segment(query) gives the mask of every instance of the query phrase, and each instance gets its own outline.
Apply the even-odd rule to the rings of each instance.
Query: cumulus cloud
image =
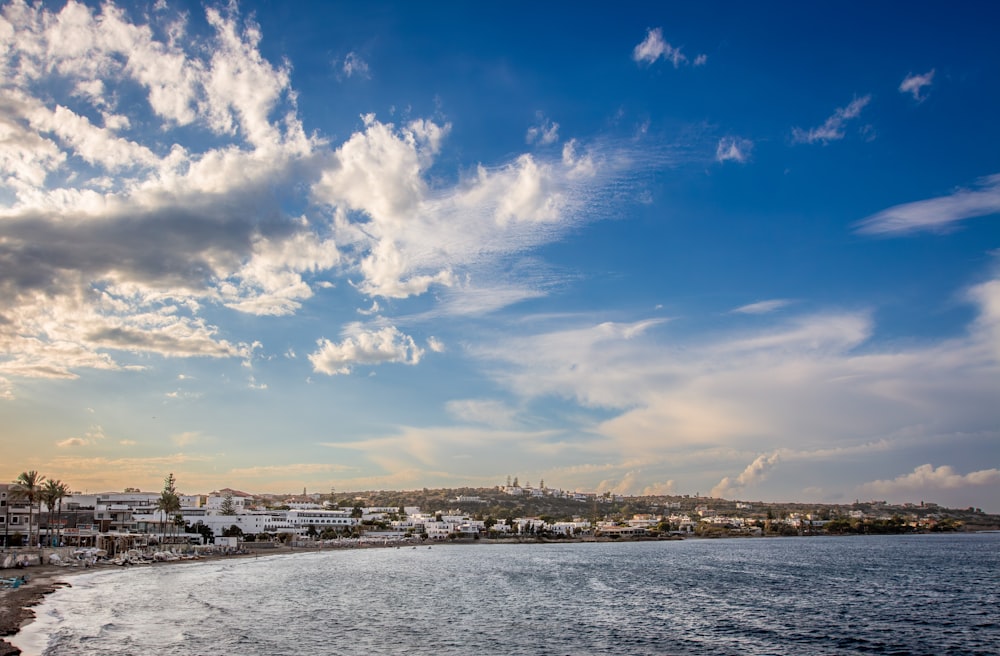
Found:
[[[365,115],[365,127],[337,149],[312,190],[313,197],[334,212],[337,242],[356,254],[357,288],[365,294],[393,298],[404,298],[425,293],[433,286],[452,287],[460,282],[458,273],[502,256],[507,256],[550,241],[574,223],[593,219],[596,200],[610,181],[621,172],[622,161],[604,156],[600,148],[585,149],[575,142],[566,143],[559,156],[536,157],[527,153],[497,167],[478,166],[450,187],[431,187],[426,175],[451,127],[419,119],[399,127]]]
[[[276,317],[294,315],[336,276],[349,275],[359,294],[397,299],[423,294],[435,287],[457,291],[447,298],[455,312],[473,314],[546,293],[522,281],[493,280],[488,287],[507,291],[491,298],[476,275],[494,262],[551,241],[581,222],[601,218],[609,189],[640,167],[662,165],[662,154],[643,149],[644,160],[616,144],[567,142],[559,152],[517,155],[497,165],[462,170],[451,185],[429,175],[451,126],[420,119],[397,126],[365,116],[362,128],[338,146],[304,132],[287,62],[272,64],[260,53],[261,28],[231,5],[206,8],[202,14],[176,13],[165,6],[145,15],[105,3],[96,8],[72,1],[59,10],[16,2],[0,8],[7,41],[0,62],[0,185],[10,201],[0,207],[0,309],[0,395],[10,399],[13,379],[26,376],[74,378],[83,369],[125,370],[148,365],[135,363],[146,355],[249,359],[260,344],[231,337],[229,312]],[[558,141],[558,125],[542,115],[530,141],[544,145]],[[353,51],[340,63],[347,75],[368,75],[367,63]],[[287,208],[307,205],[307,215],[292,216]]]
[[[933,68],[931,70],[923,74],[910,74],[906,76],[899,86],[899,92],[911,94],[914,100],[921,103],[927,97],[923,89],[932,85],[935,72]]]
[[[318,349],[308,356],[315,372],[330,375],[349,374],[356,365],[376,365],[386,363],[399,363],[413,365],[418,364],[425,351],[416,345],[413,338],[403,333],[393,326],[387,326],[373,330],[368,330],[360,324],[354,323],[345,328],[346,337],[338,343],[324,338],[317,341]]]
[[[959,189],[948,195],[935,198],[898,205],[877,213],[860,221],[855,227],[858,232],[865,234],[903,234],[921,231],[941,231],[960,221],[1000,213],[1000,174],[995,174],[982,179],[972,189]]]
[[[821,126],[806,130],[797,127],[793,129],[793,140],[798,143],[806,143],[810,144],[818,142],[825,144],[844,138],[846,124],[859,116],[861,112],[869,103],[871,99],[870,94],[859,98],[855,98],[850,104],[845,107],[837,109]]]
[[[146,26],[132,21],[126,11],[106,2],[98,10],[72,1],[58,11],[14,2],[1,10],[13,36],[0,58],[5,75],[0,83],[0,183],[14,196],[0,211],[0,334],[1,370],[9,376],[74,377],[80,368],[125,369],[120,353],[156,354],[168,357],[248,357],[256,346],[224,339],[221,329],[198,316],[203,304],[216,304],[252,314],[277,315],[292,313],[312,294],[308,277],[339,264],[336,244],[307,221],[283,216],[278,189],[302,178],[316,142],[306,137],[298,121],[287,66],[273,66],[259,55],[260,29],[250,21],[242,21],[233,8],[206,10],[207,36],[189,33],[186,16],[157,12]],[[204,132],[212,145],[196,152],[172,142],[178,127]],[[125,91],[130,99],[128,107],[118,107]]]
[[[874,494],[889,497],[917,493],[923,493],[977,486],[1000,486],[1000,469],[993,468],[971,472],[963,475],[956,472],[952,467],[945,465],[936,468],[931,464],[925,464],[915,468],[911,473],[901,475],[891,480],[878,480],[863,485],[861,489]]]
[[[651,65],[661,58],[671,62],[676,69],[689,60],[680,50],[664,40],[661,28],[648,28],[645,39],[634,47],[632,55],[633,60],[637,63]],[[705,63],[704,55],[699,55],[695,65],[701,65]]]
[[[776,465],[780,461],[777,452],[769,455],[762,455],[758,457],[751,463],[734,479],[725,476],[710,492],[710,497],[730,499],[741,493],[747,488],[763,480]]]
[[[719,140],[716,150],[716,160],[720,162],[733,161],[739,163],[744,163],[748,160],[753,147],[752,141],[745,139],[733,137],[724,137]]]

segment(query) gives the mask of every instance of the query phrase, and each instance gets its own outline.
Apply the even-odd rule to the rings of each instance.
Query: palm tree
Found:
[[[49,528],[48,537],[52,537],[52,532],[51,528],[53,524],[52,519],[53,511],[58,503],[59,509],[59,516],[61,520],[61,509],[62,499],[68,495],[69,491],[68,486],[59,480],[49,479],[41,486],[40,493],[40,500],[45,502],[48,510],[48,515],[49,519],[48,524]],[[53,544],[58,545],[58,538]]]
[[[29,546],[34,544],[31,531],[33,520],[33,516],[34,504],[40,500],[40,489],[45,477],[34,470],[30,470],[20,474],[15,482],[16,487],[13,492],[16,497],[28,501],[29,509],[28,540]]]
[[[59,527],[57,530],[57,535],[59,543],[61,544],[62,526],[61,516],[63,499],[70,495],[71,491],[67,484],[60,482],[59,487],[59,494],[57,497],[57,504],[58,508],[57,513],[57,517],[59,521]]]

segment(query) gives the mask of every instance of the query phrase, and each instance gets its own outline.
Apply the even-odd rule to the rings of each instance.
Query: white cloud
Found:
[[[318,350],[308,356],[315,372],[329,375],[348,374],[355,365],[375,365],[385,363],[399,363],[413,365],[419,363],[424,351],[416,345],[412,337],[406,335],[393,326],[388,326],[374,330],[367,330],[360,324],[351,324],[345,330],[346,336],[341,342],[336,343],[326,339],[317,340]]]
[[[460,273],[552,240],[569,226],[592,218],[596,200],[611,180],[618,176],[624,161],[606,156],[601,146],[586,150],[574,141],[565,145],[559,158],[522,155],[499,167],[478,166],[453,185],[432,188],[425,176],[450,128],[419,120],[399,128],[366,115],[364,131],[356,133],[336,151],[312,190],[314,198],[334,212],[338,245],[353,252],[361,279],[355,286],[366,295],[400,298],[423,294],[433,286],[452,287],[460,282]]]
[[[292,313],[312,294],[308,277],[339,264],[337,245],[306,220],[283,217],[275,190],[309,177],[306,159],[318,143],[306,138],[297,119],[287,67],[272,67],[258,52],[259,28],[235,15],[235,9],[205,11],[210,33],[203,37],[187,33],[186,16],[156,14],[151,26],[130,22],[126,12],[106,3],[98,10],[71,1],[58,12],[17,3],[3,7],[3,24],[11,28],[9,47],[0,52],[0,180],[16,197],[0,209],[0,255],[9,265],[0,270],[0,350],[7,355],[0,367],[9,376],[74,377],[80,368],[124,369],[116,353],[154,353],[169,357],[246,357],[254,346],[232,343],[197,315],[203,303],[219,304],[244,312],[275,315]],[[204,151],[190,151],[172,141],[178,125],[215,134]],[[119,95],[130,93],[129,115],[120,114]],[[154,132],[133,132],[133,118]],[[103,126],[88,118],[100,114]]]
[[[798,143],[814,143],[819,142],[826,144],[832,141],[843,139],[845,135],[844,129],[847,122],[858,117],[865,106],[869,104],[872,96],[866,95],[859,98],[855,98],[848,106],[837,109],[821,126],[807,130],[803,130],[797,127],[793,129],[793,140]]]
[[[751,463],[734,479],[725,476],[710,492],[710,497],[731,499],[740,494],[747,488],[765,479],[772,469],[776,466],[780,459],[778,452],[768,455],[762,455],[758,457]]]
[[[676,69],[688,59],[681,51],[664,40],[661,28],[648,28],[645,39],[633,49],[632,57],[635,62],[640,63],[652,64],[661,58],[671,62]]]
[[[741,306],[731,310],[731,313],[748,314],[767,314],[791,305],[791,301],[786,299],[771,299],[757,302]]]
[[[428,348],[432,351],[436,353],[442,353],[446,351],[446,347],[444,343],[440,340],[433,336],[427,337],[427,342]]]
[[[748,160],[753,147],[753,142],[747,139],[732,137],[724,137],[719,140],[716,150],[716,160],[719,162],[734,161],[740,163],[744,163]]]
[[[92,426],[83,437],[71,437],[56,443],[57,447],[61,448],[91,446],[105,439],[105,435],[101,426]]]
[[[559,124],[550,120],[539,113],[538,118],[539,124],[528,128],[525,138],[526,143],[531,144],[536,142],[541,145],[548,145],[558,141],[558,134]]]
[[[516,411],[505,403],[501,401],[480,399],[450,400],[446,405],[446,409],[451,416],[460,421],[468,423],[479,424],[501,428],[508,428],[515,425]]]
[[[924,230],[934,231],[946,229],[955,223],[967,219],[1000,213],[1000,174],[995,174],[979,180],[975,189],[959,189],[950,195],[898,205],[875,214],[860,221],[855,227],[858,232],[866,234],[902,234]]]
[[[878,349],[869,341],[876,329],[869,312],[813,314],[777,320],[768,328],[684,338],[672,337],[668,324],[648,322],[578,326],[471,346],[467,352],[488,362],[495,381],[528,403],[552,397],[566,399],[604,417],[588,428],[588,434],[600,436],[594,448],[649,462],[670,460],[671,454],[703,452],[723,448],[742,454],[758,450],[762,441],[784,460],[844,459],[859,448],[885,461],[896,451],[949,432],[996,434],[998,415],[992,399],[1000,397],[1000,282],[994,281],[973,287],[968,296],[977,306],[978,316],[964,335],[930,344]],[[884,450],[886,436],[899,436]],[[747,456],[726,455],[727,462]],[[727,486],[743,485],[730,477]]]
[[[357,53],[352,51],[345,56],[342,66],[342,71],[347,77],[358,76],[366,79],[370,79],[370,72],[368,63]]]
[[[693,65],[697,67],[705,65],[707,62],[707,58],[708,58],[706,54],[700,54],[696,56],[694,62],[693,60]]]
[[[977,486],[1000,486],[1000,469],[995,468],[976,471],[964,475],[956,472],[952,467],[945,465],[935,468],[931,463],[915,467],[914,471],[891,480],[878,480],[862,485],[861,489],[867,492],[888,497],[945,490],[949,490]]]
[[[922,102],[927,96],[923,91],[925,87],[929,87],[933,82],[935,71],[933,68],[925,74],[908,74],[901,83],[898,90],[902,93],[910,93],[915,101]]]
[[[623,477],[619,480],[604,480],[599,483],[596,490],[599,493],[609,492],[613,494],[634,494],[641,485],[640,482],[641,472],[633,470],[625,473]],[[667,487],[671,487],[668,481]]]

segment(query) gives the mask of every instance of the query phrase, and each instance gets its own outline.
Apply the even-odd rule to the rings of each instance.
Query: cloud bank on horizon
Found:
[[[0,10],[0,397],[6,478],[31,468],[89,490],[155,485],[169,469],[190,489],[235,486],[267,491],[495,485],[511,474],[567,488],[636,494],[699,493],[738,498],[843,501],[869,496],[981,506],[999,513],[1000,399],[1000,165],[994,148],[998,66],[975,60],[973,48],[998,50],[985,29],[946,39],[947,26],[914,22],[896,44],[898,53],[871,69],[888,16],[876,16],[838,72],[777,70],[770,52],[746,34],[748,21],[779,36],[790,26],[735,13],[718,21],[695,15],[673,23],[657,9],[632,19],[614,13],[586,18],[551,51],[580,53],[577,61],[540,57],[531,27],[486,8],[420,18],[406,5],[388,5],[389,21],[363,8],[309,7],[293,18],[264,5],[30,5],[14,0]],[[788,43],[802,63],[821,67],[834,24],[811,45]],[[510,28],[472,39],[460,26],[486,19]],[[421,30],[441,36],[438,47],[421,50]]]

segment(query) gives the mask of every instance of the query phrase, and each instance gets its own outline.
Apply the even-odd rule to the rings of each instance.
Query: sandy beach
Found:
[[[25,626],[35,619],[34,607],[42,603],[44,597],[63,587],[72,587],[71,579],[77,575],[105,571],[126,570],[118,565],[102,563],[88,568],[63,566],[50,564],[20,568],[0,569],[0,578],[26,577],[26,582],[16,589],[8,587],[0,588],[0,656],[12,656],[22,653],[19,649],[3,638],[14,636]],[[270,548],[230,554],[208,553],[200,555],[197,559],[155,562],[132,567],[158,567],[175,566],[220,559],[240,559],[309,553],[315,553],[332,548],[307,547],[291,547],[281,545]],[[334,548],[370,548],[377,545],[346,545]]]
[[[41,603],[45,595],[50,594],[59,588],[69,586],[69,580],[76,574],[94,571],[93,569],[71,568],[49,565],[19,569],[0,569],[0,577],[7,578],[26,576],[27,582],[16,589],[7,587],[0,588],[0,636],[6,637],[16,635],[22,627],[31,622],[35,617],[33,607]],[[0,656],[10,656],[22,653],[19,649],[5,640],[0,639]]]
[[[0,578],[26,577],[26,582],[17,588],[6,587],[0,588],[0,656],[12,656],[22,653],[19,649],[3,638],[14,636],[25,626],[35,619],[34,607],[39,605],[46,596],[63,587],[72,587],[71,581],[74,576],[94,572],[125,569],[113,564],[100,564],[89,568],[52,565],[44,565],[21,568],[0,569]],[[172,566],[217,559],[246,558],[284,554],[313,552],[313,549],[293,549],[285,547],[277,547],[266,551],[234,554],[206,554],[195,560],[184,560],[149,563],[138,567],[155,567]]]

